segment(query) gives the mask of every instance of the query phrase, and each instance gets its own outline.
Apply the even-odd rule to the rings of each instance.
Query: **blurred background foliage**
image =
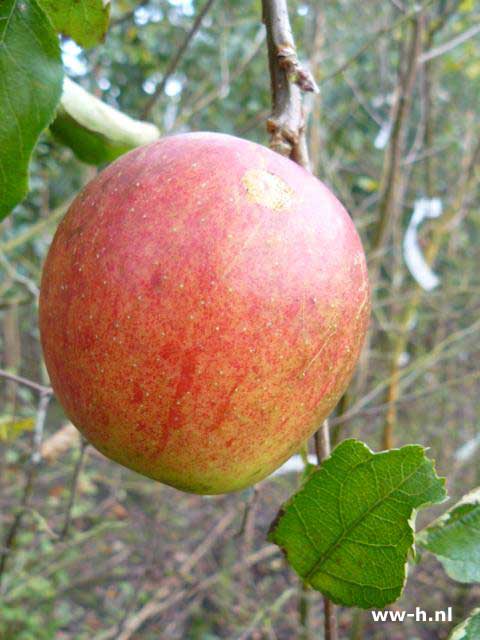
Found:
[[[454,498],[480,483],[479,391],[480,227],[478,182],[480,151],[480,68],[479,5],[472,0],[429,0],[418,14],[414,0],[311,2],[289,0],[290,14],[300,56],[316,76],[321,95],[304,99],[313,171],[332,188],[349,210],[366,246],[374,291],[371,331],[357,374],[331,421],[334,442],[352,434],[375,448],[417,442],[429,446]],[[132,638],[152,639],[299,638],[296,579],[264,537],[277,508],[301,479],[293,473],[262,482],[256,491],[210,498],[181,494],[114,465],[82,445],[55,402],[50,403],[42,448],[43,461],[29,479],[32,432],[37,408],[37,392],[5,380],[0,388],[0,517],[2,553],[7,550],[1,576],[0,637],[9,640]],[[66,73],[90,92],[129,115],[153,121],[164,134],[193,130],[223,131],[268,145],[265,123],[269,113],[270,93],[264,30],[258,1],[216,0],[154,105],[149,101],[202,4],[192,0],[116,0],[105,44],[86,52],[67,39],[62,43]],[[1,368],[48,385],[41,355],[37,324],[37,297],[42,263],[57,224],[69,200],[98,170],[82,163],[47,131],[34,151],[29,195],[2,224],[0,243],[0,324]],[[457,621],[480,599],[480,588],[452,583],[432,558],[415,569],[399,606],[413,610],[418,603],[427,611],[452,606]],[[350,638],[447,638],[447,624],[372,624],[364,614],[340,611],[340,631]],[[439,279],[436,288],[425,290],[405,262],[405,237],[419,199],[434,200],[442,216],[421,222],[415,242]],[[321,604],[318,594],[309,594],[311,633],[321,633]],[[12,545],[7,537],[20,513],[21,523]]]

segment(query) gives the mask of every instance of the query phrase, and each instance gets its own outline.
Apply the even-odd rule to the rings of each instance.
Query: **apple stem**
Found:
[[[338,638],[337,618],[336,613],[336,605],[332,603],[333,602],[324,596],[323,598],[324,606],[324,634],[325,640],[337,640]]]
[[[310,171],[310,165],[305,136],[305,123],[302,105],[302,92],[318,92],[318,88],[310,72],[301,66],[298,59],[288,13],[287,0],[262,0],[263,21],[266,27],[272,98],[272,113],[267,122],[267,129],[270,134],[270,147],[275,151],[293,160]]]
[[[326,419],[323,423],[319,430],[314,435],[315,452],[317,459],[317,464],[321,465],[322,461],[330,455],[331,448],[330,441],[330,435],[328,419]]]

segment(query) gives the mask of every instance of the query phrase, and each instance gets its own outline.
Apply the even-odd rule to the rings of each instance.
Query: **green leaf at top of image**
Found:
[[[24,198],[28,189],[28,168],[32,152],[40,134],[52,120],[61,94],[63,73],[58,39],[50,23],[35,1],[3,0],[0,4],[0,221]]]
[[[456,626],[448,637],[448,640],[478,640],[480,637],[480,608],[476,608],[467,619],[457,626]]]
[[[406,579],[406,565],[409,552],[413,550],[415,509],[426,505],[441,502],[446,498],[444,479],[437,477],[433,462],[426,457],[424,448],[418,445],[410,445],[397,449],[374,454],[363,442],[351,439],[342,442],[312,475],[302,488],[284,505],[270,531],[269,538],[283,549],[290,564],[307,584],[327,596],[336,603],[363,608],[381,608],[394,601],[400,596]]]
[[[38,0],[40,5],[58,32],[73,39],[81,46],[86,48],[94,46],[100,43],[104,40],[108,28],[110,8],[110,2],[102,0]]]
[[[417,537],[417,544],[437,556],[449,576],[456,581],[464,583],[480,582],[480,487],[467,494],[449,510],[420,533]]]

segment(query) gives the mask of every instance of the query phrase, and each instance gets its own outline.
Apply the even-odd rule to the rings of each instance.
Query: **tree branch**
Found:
[[[215,0],[207,0],[200,12],[196,17],[190,30],[186,35],[182,43],[168,65],[161,82],[157,86],[154,92],[146,104],[142,113],[142,118],[147,118],[151,111],[157,100],[164,90],[167,82],[176,69],[180,61],[190,42],[200,27],[205,16],[213,4]]]
[[[421,45],[422,29],[423,22],[421,14],[413,20],[410,44],[405,46],[406,60],[406,70],[400,71],[396,94],[396,98],[391,119],[392,125],[390,141],[385,156],[385,162],[383,170],[379,208],[379,220],[376,230],[376,234],[372,244],[372,253],[374,257],[379,255],[388,239],[391,229],[398,216],[402,201],[405,186],[401,168],[401,161],[404,154],[407,124],[410,113],[418,66],[417,61]],[[377,278],[371,278],[374,283]]]
[[[152,618],[165,612],[174,606],[178,609],[184,609],[186,605],[185,601],[214,586],[222,577],[222,572],[217,572],[187,586],[182,589],[176,579],[172,580],[171,588],[165,587],[159,589],[151,595],[149,601],[125,621],[122,630],[119,634],[117,626],[97,635],[97,640],[130,640],[138,630]],[[258,551],[235,563],[230,570],[230,574],[235,577],[246,567],[251,567],[274,556],[278,555],[280,549],[275,545],[267,545]]]
[[[350,66],[358,61],[362,55],[382,37],[393,31],[405,23],[413,19],[431,5],[436,0],[428,0],[422,5],[417,5],[410,11],[399,18],[395,21],[376,31],[371,38],[366,41],[358,50],[336,69],[319,80],[321,84],[328,81],[340,74],[344,73]]]
[[[71,525],[74,503],[75,503],[80,475],[84,462],[86,450],[88,446],[87,439],[81,438],[79,455],[75,464],[71,483],[70,487],[70,491],[64,524],[59,537],[61,541],[67,537]]]
[[[204,91],[203,89],[192,94],[189,101],[190,107],[185,113],[181,110],[178,116],[172,125],[172,129],[177,129],[185,124],[197,113],[204,110],[213,102],[221,97],[229,87],[225,87],[223,83],[210,90]],[[249,50],[242,60],[238,61],[236,67],[230,75],[229,86],[233,85],[236,80],[241,77],[254,59],[263,44],[265,37],[263,30],[257,33],[257,35],[252,42]],[[262,114],[260,119],[263,120],[268,116],[268,111]]]
[[[424,63],[432,59],[440,56],[450,51],[464,42],[480,33],[480,23],[473,26],[447,42],[423,53],[419,58],[419,63]]]
[[[29,278],[23,275],[14,268],[10,263],[0,248],[0,263],[4,268],[7,274],[11,279],[13,281],[24,286],[28,290],[35,300],[37,300],[39,295],[39,290],[35,282]]]
[[[288,14],[286,0],[262,0],[263,19],[267,32],[267,40],[272,97],[272,113],[267,122],[267,129],[270,134],[270,147],[275,151],[290,158],[305,168],[309,169],[309,160],[305,137],[305,125],[301,92],[317,92],[318,88],[311,74],[301,66],[298,60]]]
[[[70,200],[52,210],[52,211],[47,218],[43,218],[37,223],[29,225],[25,230],[6,240],[0,244],[0,251],[4,253],[10,252],[36,237],[59,221],[59,220],[66,212],[71,202]]]
[[[40,393],[40,394],[49,395],[53,394],[53,390],[51,387],[45,386],[35,382],[23,377],[10,373],[6,370],[0,369],[0,377],[17,383],[28,387]]]

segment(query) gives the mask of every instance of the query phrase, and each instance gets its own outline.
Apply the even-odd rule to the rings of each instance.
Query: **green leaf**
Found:
[[[77,157],[88,164],[99,165],[110,162],[126,152],[136,147],[156,140],[160,135],[159,129],[152,124],[135,120],[111,107],[89,93],[77,84],[65,77],[63,94],[56,118],[50,127],[51,131],[58,140],[72,149]]]
[[[459,625],[455,627],[448,637],[448,640],[478,640],[480,637],[480,607],[471,612],[473,613],[466,620]]]
[[[360,176],[357,181],[358,186],[365,191],[372,192],[378,190],[379,184],[378,180],[376,180],[368,176]]]
[[[463,0],[460,4],[458,8],[461,13],[468,13],[474,10],[474,0]]]
[[[424,448],[415,444],[381,453],[374,453],[364,444],[355,440],[346,440],[338,446],[300,490],[285,504],[268,537],[285,551],[288,561],[304,581],[327,596],[336,603],[364,608],[380,608],[396,600],[401,594],[406,577],[407,555],[413,549],[414,533],[412,526],[416,509],[422,506],[443,501],[446,496],[443,479],[437,478],[432,461],[426,458]]]
[[[51,122],[61,93],[63,73],[58,39],[48,20],[34,0],[3,0],[0,4],[0,221],[25,196],[28,189],[28,167],[33,149],[42,130]]]
[[[16,418],[10,415],[0,416],[0,442],[3,441],[14,440],[24,432],[33,430],[35,423],[35,417],[21,418]]]
[[[91,47],[103,41],[108,28],[110,8],[110,3],[102,0],[38,0],[41,6],[58,32],[73,39],[82,47]]]
[[[456,581],[465,583],[480,582],[480,487],[466,495],[448,511],[430,525],[417,536],[418,545],[435,554],[439,559],[448,575]]]

